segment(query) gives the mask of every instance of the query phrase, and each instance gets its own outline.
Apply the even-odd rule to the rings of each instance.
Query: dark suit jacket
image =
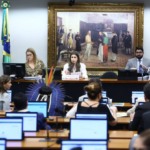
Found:
[[[131,130],[138,130],[138,133],[142,132],[144,129],[144,124],[142,118],[143,113],[150,111],[150,102],[146,102],[142,105],[137,106],[136,111],[135,109],[135,114],[132,122],[130,122],[130,126],[129,124]]]

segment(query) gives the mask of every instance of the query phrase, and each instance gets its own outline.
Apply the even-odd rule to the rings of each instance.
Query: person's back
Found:
[[[29,112],[27,108],[27,105],[28,101],[26,95],[23,93],[17,93],[13,98],[14,106],[14,108],[13,112]],[[46,120],[44,117],[43,113],[36,113],[38,114],[37,117],[37,126],[38,130],[50,129],[50,127],[51,126],[47,125]]]

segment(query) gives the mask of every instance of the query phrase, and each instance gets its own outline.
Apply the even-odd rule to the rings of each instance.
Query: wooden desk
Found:
[[[41,150],[45,148],[49,149],[50,150],[56,150],[54,149],[60,150],[60,144],[56,144],[57,139],[50,139],[53,141],[47,142],[41,142],[45,139],[43,138],[25,138],[25,140],[23,141],[7,141],[7,149],[15,150],[22,149],[27,149],[31,150],[32,149]],[[128,150],[130,139],[110,139],[108,143],[108,149],[111,150]]]
[[[114,130],[110,130],[109,133],[109,138],[112,139],[130,139],[135,135],[133,134],[137,134],[137,131],[126,131]],[[48,130],[48,136],[51,138],[55,138],[68,139],[69,137],[69,130],[62,130],[59,132],[55,132],[50,130],[49,132]],[[45,138],[47,135],[47,131],[45,130],[41,130],[37,132],[25,132],[25,137],[28,138]]]

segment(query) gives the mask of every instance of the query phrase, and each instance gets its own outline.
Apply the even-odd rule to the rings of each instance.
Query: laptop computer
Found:
[[[61,150],[106,150],[108,149],[107,142],[108,141],[98,141],[82,140],[63,140],[61,143]]]
[[[0,137],[2,138],[6,138],[8,140],[23,140],[23,118],[19,117],[15,118],[16,117],[10,117],[12,118],[7,117],[9,118],[0,118]]]
[[[132,91],[131,96],[132,94],[131,100],[132,98],[132,104],[135,104],[137,99],[139,98],[143,98],[144,100],[144,92],[142,91]]]
[[[79,139],[90,140],[108,140],[108,123],[107,119],[100,119],[78,118],[71,118],[70,123],[70,139],[75,140]]]
[[[6,117],[22,117],[23,119],[23,131],[36,132],[37,130],[37,113],[35,112],[6,112]]]
[[[80,114],[76,113],[75,117],[78,118],[82,118],[95,119],[107,119],[107,115],[105,114]]]
[[[48,102],[44,101],[31,101],[33,102],[28,102],[28,111],[33,112],[43,113],[44,117],[47,118],[48,114]]]
[[[118,80],[137,80],[137,75],[138,77],[137,73],[137,70],[129,70],[123,69],[119,69],[118,72]]]
[[[6,139],[2,138],[0,138],[0,150],[6,150]]]

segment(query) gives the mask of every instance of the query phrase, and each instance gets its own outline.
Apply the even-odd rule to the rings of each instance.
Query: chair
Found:
[[[143,121],[144,129],[145,130],[150,128],[150,118],[149,120],[150,116],[150,111],[143,113],[142,117]]]
[[[105,72],[101,77],[101,79],[117,79],[118,78],[117,74],[112,71],[107,71],[109,72]]]
[[[3,105],[4,101],[0,100],[0,110],[3,110]]]

